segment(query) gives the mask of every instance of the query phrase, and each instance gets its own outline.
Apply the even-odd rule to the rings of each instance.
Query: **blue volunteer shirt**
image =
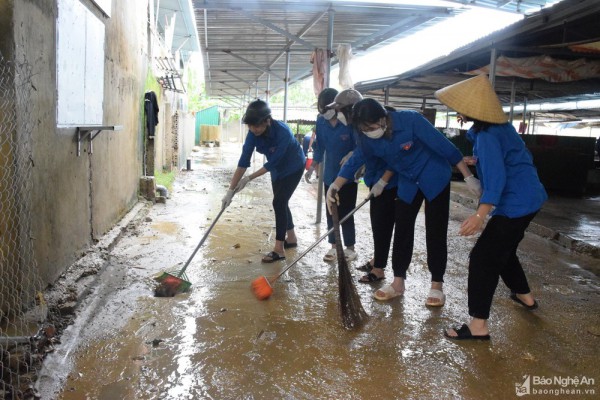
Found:
[[[252,154],[255,148],[257,152],[266,156],[267,162],[263,165],[270,173],[272,181],[276,181],[284,177],[296,172],[304,167],[306,160],[300,144],[294,137],[288,126],[279,121],[272,120],[267,132],[261,136],[257,136],[249,131],[245,139],[240,158],[238,162],[238,167],[245,168],[250,167]]]
[[[365,165],[365,174],[363,178],[366,185],[370,188],[380,179],[387,170],[393,170],[382,159],[374,157],[367,159],[364,158],[364,153],[355,151],[352,156],[341,169],[338,175],[344,178],[352,181],[357,170],[363,165]],[[394,173],[385,188],[385,190],[391,189],[397,187],[398,174]]]
[[[477,158],[476,167],[477,173],[481,183],[483,192],[480,202],[496,206],[491,214],[505,216],[511,218],[521,217],[538,211],[547,198],[546,192],[538,177],[531,154],[511,124],[507,123],[499,125],[491,125],[487,130],[476,133],[471,129],[467,132],[467,137],[473,144],[473,155]]]
[[[372,139],[359,134],[359,145],[354,153],[359,152],[358,157],[363,157],[367,160],[374,157],[382,159],[398,176],[398,197],[405,202],[410,203],[412,202],[418,190],[422,191],[427,200],[431,201],[449,184],[451,176],[451,167],[462,160],[462,155],[456,146],[452,143],[420,114],[414,111],[388,112],[392,123],[392,138],[386,138]]]
[[[356,145],[353,130],[351,126],[346,126],[338,121],[334,128],[329,122],[319,115],[316,122],[316,140],[318,144],[314,149],[313,158],[313,162],[322,163],[326,152],[326,161],[324,167],[323,179],[325,184],[329,186],[336,178],[340,169],[340,163],[343,157],[355,149]]]

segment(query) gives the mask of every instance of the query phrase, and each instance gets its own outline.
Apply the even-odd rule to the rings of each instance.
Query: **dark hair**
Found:
[[[493,123],[478,120],[467,116],[463,115],[465,122],[472,121],[473,123],[472,129],[474,133],[479,133],[480,131],[484,131],[488,130],[490,126],[494,125],[498,125]]]
[[[261,123],[267,118],[271,116],[271,110],[266,102],[262,100],[255,100],[249,104],[244,115],[242,119],[243,123],[250,125],[256,125]]]
[[[374,99],[370,98],[366,98],[354,104],[352,111],[352,121],[354,126],[357,127],[362,124],[370,124],[374,123],[387,116],[387,112],[385,108],[378,102]]]
[[[323,114],[326,110],[326,106],[334,102],[336,95],[337,97],[338,91],[335,89],[331,88],[327,88],[319,92],[317,105],[319,113]]]

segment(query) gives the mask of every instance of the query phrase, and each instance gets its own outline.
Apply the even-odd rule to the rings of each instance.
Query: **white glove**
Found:
[[[235,193],[239,192],[244,189],[244,188],[251,179],[249,176],[245,176],[241,178],[234,190]]]
[[[229,188],[225,196],[223,197],[222,202],[222,209],[224,209],[228,207],[231,204],[233,196],[234,196],[236,190],[230,189]]]
[[[341,168],[351,157],[353,155],[353,151],[349,151],[341,160],[339,164]]]
[[[332,183],[329,187],[328,192],[327,190],[326,197],[327,207],[329,211],[330,215],[331,213],[331,204],[336,203],[334,204],[339,204],[339,198],[338,191],[341,189],[334,183]]]
[[[382,179],[379,179],[377,183],[374,184],[370,191],[369,196],[376,197],[380,196],[382,193],[387,184],[387,182]]]
[[[354,176],[354,180],[358,182],[361,178],[365,176],[366,169],[366,165],[363,164],[355,173]]]
[[[478,179],[472,175],[470,176],[465,178],[464,181],[466,182],[467,186],[468,189],[479,198],[480,198],[482,194],[482,190],[481,185],[479,179]]]
[[[309,183],[310,183],[311,178],[313,173],[315,169],[314,165],[311,164],[311,165],[307,171],[306,172],[304,176],[306,182]]]

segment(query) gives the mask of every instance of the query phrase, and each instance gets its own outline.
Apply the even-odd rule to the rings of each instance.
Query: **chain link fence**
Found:
[[[0,398],[15,399],[25,398],[35,378],[35,374],[40,365],[39,344],[37,339],[47,312],[41,292],[42,285],[34,255],[31,227],[32,213],[32,174],[33,170],[32,143],[32,113],[31,92],[35,89],[32,83],[32,68],[26,63],[18,63],[4,58],[0,52],[0,376]]]

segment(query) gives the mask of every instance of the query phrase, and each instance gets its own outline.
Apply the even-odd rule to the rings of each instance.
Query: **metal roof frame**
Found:
[[[463,7],[449,7],[410,5],[396,5],[383,3],[280,0],[247,1],[243,0],[193,0],[203,55],[207,95],[216,98],[226,98],[231,96],[231,91],[250,97],[266,97],[283,89],[287,85],[304,79],[312,75],[311,54],[317,48],[328,49],[328,35],[332,32],[331,63],[336,64],[335,50],[339,44],[351,44],[354,53],[363,53],[378,48],[463,11]],[[289,58],[289,74],[287,62]]]
[[[435,108],[441,111],[447,110],[434,96],[434,92],[440,88],[468,78],[465,72],[490,64],[497,56],[524,57],[547,55],[566,60],[585,58],[589,60],[600,60],[600,52],[588,51],[584,53],[572,50],[571,45],[577,43],[590,43],[600,41],[600,25],[596,22],[600,16],[600,2],[591,0],[565,0],[551,7],[533,14],[521,21],[515,23],[508,27],[407,72],[394,76],[357,83],[354,87],[367,97],[372,97],[397,108],[411,109]],[[503,105],[508,107],[512,104],[524,106],[542,103],[561,103],[585,100],[600,100],[600,77],[570,82],[554,83],[543,80],[495,76],[495,89]],[[572,118],[599,116],[600,110],[588,108],[570,110],[556,109],[556,113],[564,113]]]
[[[351,44],[353,54],[363,54],[380,48],[474,7],[485,7],[526,14],[558,0],[458,0],[442,2],[443,6],[424,5],[419,0],[405,4],[375,3],[363,1],[284,0],[193,0],[193,4],[203,57],[206,91],[210,97],[221,99],[242,98],[242,104],[250,98],[259,97],[268,99],[270,95],[286,89],[289,84],[308,78],[312,75],[311,55],[316,48],[327,49],[332,66],[338,62],[335,52],[340,44]]]

